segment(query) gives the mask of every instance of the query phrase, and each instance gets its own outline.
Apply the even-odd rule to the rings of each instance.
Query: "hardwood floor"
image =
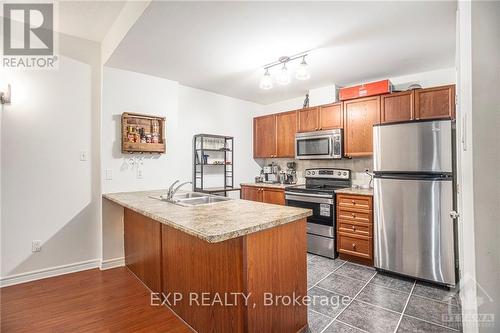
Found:
[[[1,319],[0,331],[4,333],[11,332],[142,332],[170,332],[175,333],[192,332],[189,327],[178,318],[165,306],[150,306],[150,291],[126,268],[122,267],[103,271],[96,269],[26,283],[0,289]]]

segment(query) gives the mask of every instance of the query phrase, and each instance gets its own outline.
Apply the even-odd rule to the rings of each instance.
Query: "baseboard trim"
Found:
[[[0,288],[28,282],[57,276],[81,271],[100,267],[100,260],[98,259],[91,260],[74,263],[42,269],[19,274],[12,275],[0,278]]]
[[[102,270],[113,269],[111,268],[121,267],[125,266],[125,258],[123,257],[117,257],[119,258],[114,258],[105,260],[101,260],[100,269]]]

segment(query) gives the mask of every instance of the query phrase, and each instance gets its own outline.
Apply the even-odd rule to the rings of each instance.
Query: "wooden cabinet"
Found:
[[[368,156],[373,154],[373,125],[380,123],[380,96],[373,96],[375,97],[370,97],[346,101],[344,103],[344,139],[345,155],[350,157],[363,156]]]
[[[319,107],[319,117],[320,121],[319,128],[321,130],[327,130],[332,129],[343,128],[343,114],[342,103],[333,103],[335,104],[323,105]]]
[[[298,110],[299,127],[298,130],[300,132],[306,132],[315,131],[319,130],[319,111],[318,107],[309,108]]]
[[[324,105],[321,106],[298,110],[298,132],[306,132],[339,128],[343,128],[343,122],[342,103],[336,103],[332,104]]]
[[[265,116],[254,118],[254,158],[266,158],[273,157],[276,153],[276,115],[268,115]]]
[[[285,205],[285,197],[284,190],[275,188],[260,187],[252,186],[245,186],[244,184],[241,188],[241,199],[254,201],[280,205]]]
[[[455,85],[448,85],[446,86],[415,90],[415,119],[455,119]]]
[[[263,200],[262,188],[250,186],[242,186],[241,189],[241,198],[245,200],[255,201],[262,202]]]
[[[381,96],[381,123],[390,123],[408,121],[415,119],[414,110],[414,91],[407,91],[403,92],[384,95]]]
[[[373,265],[373,215],[372,196],[344,194],[337,194],[337,205],[336,210],[337,214],[336,221],[337,245],[337,249],[339,256],[343,259],[354,261],[369,265]]]
[[[276,151],[276,157],[295,157],[295,135],[297,131],[297,111],[292,111],[290,112],[280,113],[276,115],[276,140],[277,144]]]
[[[254,118],[254,158],[295,157],[295,134],[297,131],[297,112],[295,111],[280,113]]]

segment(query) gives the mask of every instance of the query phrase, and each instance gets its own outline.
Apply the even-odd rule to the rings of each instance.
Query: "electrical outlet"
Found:
[[[40,252],[42,248],[42,244],[41,240],[33,240],[32,243],[32,252]]]
[[[137,179],[142,179],[143,177],[143,172],[142,167],[138,167],[137,170]]]
[[[81,151],[80,154],[80,161],[87,161],[87,152],[85,151]]]

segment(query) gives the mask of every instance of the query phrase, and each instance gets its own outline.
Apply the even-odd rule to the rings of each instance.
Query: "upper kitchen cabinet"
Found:
[[[268,115],[265,116],[254,118],[254,158],[264,158],[275,157],[276,153],[276,115]]]
[[[455,85],[444,86],[425,89],[415,90],[415,119],[419,120],[420,119],[454,119],[455,115]]]
[[[319,119],[320,123],[319,128],[321,130],[327,130],[332,129],[343,128],[343,116],[342,103],[333,103],[335,104],[324,105],[319,107]]]
[[[345,155],[349,157],[364,156],[369,156],[373,154],[373,125],[380,123],[380,106],[381,96],[373,96],[375,97],[370,97],[346,101],[344,103],[344,111]]]
[[[305,132],[316,131],[320,129],[319,120],[320,120],[319,109],[318,107],[309,108],[298,110],[298,115],[299,125],[298,132]]]
[[[414,119],[414,91],[404,91],[406,92],[394,93],[381,96],[381,123],[392,123],[396,122],[409,121]]]
[[[277,144],[276,151],[276,157],[295,157],[295,134],[297,131],[297,112],[295,111],[280,113],[276,115],[276,140]]]

